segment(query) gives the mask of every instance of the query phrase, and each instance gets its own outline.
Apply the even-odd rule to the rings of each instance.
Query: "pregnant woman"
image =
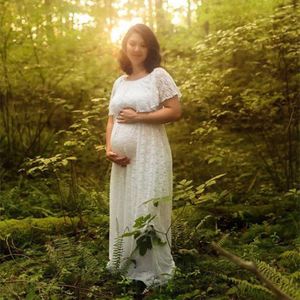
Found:
[[[170,229],[172,204],[172,156],[166,132],[163,124],[176,121],[181,117],[181,109],[179,99],[181,95],[174,81],[168,72],[160,66],[161,59],[158,41],[150,28],[143,24],[137,24],[130,28],[123,39],[119,61],[121,68],[125,74],[121,76],[114,82],[109,107],[109,114],[106,132],[106,157],[113,162],[112,166],[110,184],[110,213],[109,256],[108,269],[114,269],[114,261],[119,261],[121,265],[127,264],[126,273],[127,277],[144,283],[146,287],[164,284],[173,274],[175,266],[171,253],[171,233]],[[140,231],[140,238],[144,233],[145,241],[149,242],[145,250],[139,251],[137,245],[137,237],[129,234],[122,237],[124,233],[132,232],[137,227],[133,227],[136,219],[151,215],[148,226],[144,226]],[[123,240],[121,258],[116,258],[115,250],[117,241],[121,236]],[[150,234],[147,241],[147,229],[151,228],[158,238]]]

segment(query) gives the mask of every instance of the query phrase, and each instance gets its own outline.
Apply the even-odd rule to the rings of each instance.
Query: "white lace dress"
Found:
[[[123,244],[120,265],[129,260],[133,262],[126,268],[126,274],[128,278],[144,281],[147,286],[163,284],[173,275],[175,265],[171,253],[171,232],[170,228],[171,222],[172,198],[172,156],[164,125],[160,124],[148,124],[144,123],[124,124],[119,123],[115,120],[111,136],[112,151],[128,156],[131,163],[124,168],[114,163],[112,165],[110,184],[110,213],[109,256],[108,269],[112,269],[116,259],[116,252],[114,248],[118,237],[127,232],[132,231],[135,220],[139,217],[148,215],[155,216],[151,223],[165,245],[155,245],[142,256],[136,248],[137,244],[133,236],[123,238]],[[180,92],[171,76],[165,69],[158,67],[146,76],[136,80],[128,80],[126,75],[121,76],[114,82],[109,107],[109,115],[113,115],[115,119],[123,108],[130,107],[139,112],[148,112],[157,110],[163,106],[163,101],[176,95],[180,97]]]

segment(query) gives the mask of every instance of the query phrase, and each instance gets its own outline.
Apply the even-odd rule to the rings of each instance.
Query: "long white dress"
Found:
[[[144,282],[147,286],[164,284],[174,274],[175,266],[171,253],[171,232],[170,228],[171,222],[172,198],[172,159],[170,147],[164,125],[160,124],[148,124],[144,123],[124,124],[118,123],[115,119],[123,108],[130,107],[139,112],[148,112],[160,109],[163,105],[163,101],[175,96],[182,97],[180,92],[171,76],[165,69],[158,67],[146,76],[136,80],[128,80],[126,75],[122,75],[114,82],[109,107],[109,114],[115,118],[111,138],[112,151],[125,155],[130,158],[130,163],[125,168],[113,163],[112,166],[110,184],[110,219],[109,242],[109,261],[106,268],[113,269],[114,247],[118,237],[127,232],[132,231],[135,220],[139,217],[149,215],[156,217],[150,222],[165,245],[153,245],[153,249],[148,249],[145,255],[141,255],[136,249],[137,244],[133,236],[123,238],[123,244],[120,265],[130,259],[134,262],[126,270],[126,277]]]

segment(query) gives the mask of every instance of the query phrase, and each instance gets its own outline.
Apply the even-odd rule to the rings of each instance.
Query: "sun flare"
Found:
[[[139,17],[138,16],[138,12],[133,10],[132,13],[133,16],[131,20],[126,19],[122,19],[122,13],[125,12],[121,10],[119,21],[115,24],[110,33],[111,40],[113,43],[117,43],[117,44],[121,42],[122,38],[130,27],[138,23],[144,23],[144,22],[143,18]],[[171,22],[175,25],[179,25],[183,23],[184,21],[184,16],[188,6],[187,1],[183,0],[168,0],[167,4],[168,8],[166,8],[172,12],[172,18]],[[192,3],[192,9],[195,9],[195,3]],[[146,0],[145,0],[145,7],[147,2]],[[122,5],[121,1],[119,1],[119,5],[121,3]]]
[[[119,20],[118,24],[112,29],[111,34],[111,39],[113,43],[119,43],[123,37],[130,27],[138,23],[142,23],[144,19],[136,17],[134,19],[133,17],[130,21],[126,20]]]

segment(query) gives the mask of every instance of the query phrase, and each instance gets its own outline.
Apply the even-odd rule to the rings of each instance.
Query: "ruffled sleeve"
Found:
[[[170,74],[164,69],[160,67],[155,69],[155,76],[156,84],[159,94],[159,101],[160,103],[177,95],[179,99],[182,95],[179,89]]]

